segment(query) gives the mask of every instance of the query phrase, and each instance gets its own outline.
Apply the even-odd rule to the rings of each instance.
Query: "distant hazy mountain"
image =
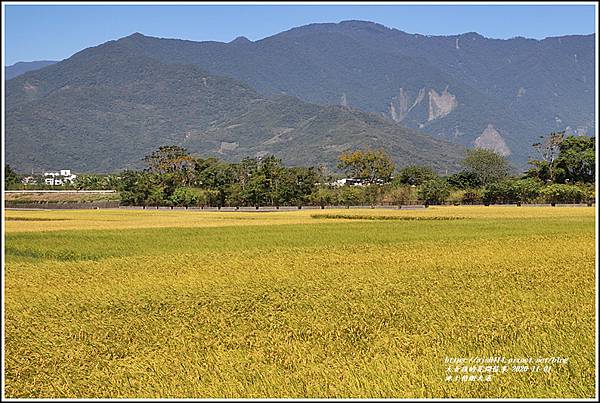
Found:
[[[264,95],[287,94],[315,103],[346,105],[375,113],[437,137],[469,146],[481,146],[495,149],[522,166],[532,152],[531,145],[538,137],[551,131],[565,129],[571,133],[590,134],[594,133],[595,35],[575,35],[537,40],[521,38],[506,40],[489,39],[475,33],[451,36],[426,36],[407,33],[370,22],[347,21],[337,24],[313,24],[297,28],[254,42],[242,37],[229,43],[192,41],[153,38],[135,34],[123,40],[123,45],[166,63],[194,63],[214,74],[231,76],[249,84]]]
[[[57,63],[57,61],[33,61],[31,62],[18,62],[10,66],[5,66],[5,80],[8,80],[30,71],[37,70],[50,65]]]
[[[286,164],[303,165],[325,163],[332,167],[343,150],[369,146],[386,148],[400,166],[411,164],[428,164],[441,171],[457,169],[463,148],[404,127],[382,116],[343,106],[322,106],[305,102],[290,96],[264,96],[239,80],[211,74],[194,64],[165,63],[138,44],[138,35],[84,50],[65,60],[37,71],[31,71],[8,81],[6,85],[6,158],[8,163],[20,170],[69,168],[78,171],[109,171],[140,166],[142,158],[161,145],[172,144],[184,145],[191,152],[233,160],[270,153],[280,156]]]

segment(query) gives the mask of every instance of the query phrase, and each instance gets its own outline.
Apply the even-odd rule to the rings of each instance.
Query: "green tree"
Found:
[[[386,191],[384,198],[384,200],[391,204],[396,205],[400,208],[402,206],[410,203],[416,199],[416,188],[411,186],[393,186]]]
[[[239,207],[244,206],[244,200],[241,187],[239,183],[234,182],[227,185],[225,189],[226,197],[225,201],[228,206]],[[219,199],[219,194],[217,191],[217,199]]]
[[[269,198],[270,181],[268,179],[263,173],[255,172],[251,177],[249,181],[244,188],[241,193],[243,198],[248,205],[256,206],[257,208],[262,205],[266,205]]]
[[[152,175],[145,172],[125,171],[120,175],[121,179],[118,188],[121,198],[121,203],[125,205],[142,206],[148,205],[147,201],[153,189],[156,185]]]
[[[401,169],[394,179],[394,183],[399,183],[399,184],[420,186],[422,184],[427,181],[438,177],[435,171],[429,167],[423,166],[413,165]]]
[[[257,172],[265,176],[264,189],[266,193],[267,201],[266,201],[268,205],[279,205],[280,201],[279,187],[281,186],[282,178],[282,174],[284,170],[281,159],[279,159],[272,155],[269,155],[260,159]]]
[[[189,184],[193,179],[194,168],[195,159],[189,155],[185,148],[173,145],[170,146],[162,146],[148,156],[144,157],[143,161],[147,164],[147,168],[150,173],[159,174],[173,174],[177,175],[179,181],[185,184]]]
[[[480,187],[481,185],[478,175],[473,172],[469,171],[462,171],[455,174],[449,175],[446,179],[449,185],[455,188],[460,189],[472,189]]]
[[[534,144],[534,148],[539,151],[541,159],[537,160],[530,160],[529,163],[532,167],[527,171],[526,176],[536,178],[546,183],[595,183],[595,138],[584,136],[564,136],[564,132],[552,133],[545,138],[543,142]]]
[[[446,181],[440,178],[436,178],[425,182],[418,188],[417,195],[420,200],[426,205],[442,204],[447,199],[450,194],[450,187]]]
[[[551,184],[541,188],[540,193],[545,199],[547,203],[549,203],[553,206],[558,203],[577,203],[584,199],[585,195],[584,193],[578,186],[570,184]]]
[[[574,183],[578,182],[591,183],[595,183],[595,138],[584,136],[568,136],[559,144],[559,155],[554,161],[554,180],[559,183]]]
[[[161,206],[167,206],[171,205],[171,202],[167,196],[166,196],[163,188],[157,185],[152,187],[148,196],[146,200],[146,205],[158,207]]]
[[[529,160],[528,164],[532,166],[525,174],[526,177],[537,179],[545,183],[548,183],[552,181],[551,176],[551,169],[550,165],[547,161],[537,160]]]
[[[177,187],[173,193],[170,198],[172,205],[177,206],[189,207],[198,205],[200,201],[201,194],[199,189],[184,187]]]
[[[363,203],[365,198],[363,188],[356,186],[343,186],[337,189],[337,193],[338,203],[347,207],[359,205]]]
[[[322,186],[316,189],[310,196],[309,199],[313,204],[318,205],[323,209],[328,205],[330,205],[334,203],[336,199],[335,191],[328,187]]]
[[[281,175],[274,197],[277,202],[283,204],[300,206],[308,201],[309,197],[313,192],[316,185],[318,174],[315,168],[309,167],[292,167],[284,170]]]
[[[479,148],[476,148],[467,150],[467,154],[465,158],[462,162],[466,172],[469,172],[477,177],[478,181],[484,186],[501,180],[507,177],[510,171],[510,165],[505,157],[491,150]]]
[[[374,150],[368,149],[366,150],[359,150],[351,152],[345,152],[340,155],[339,160],[338,167],[346,172],[345,173],[353,178],[361,180],[368,184],[383,183],[389,182],[394,171],[395,165],[387,153],[383,150]]]
[[[214,190],[218,192],[218,197],[215,203],[218,206],[224,206],[231,190],[231,184],[235,183],[240,184],[239,176],[237,178],[237,165],[220,161],[214,158],[210,158],[201,162],[200,168],[196,168],[195,182],[200,188]]]
[[[259,166],[258,159],[254,158],[243,158],[239,163],[231,165],[235,174],[235,179],[240,185],[243,190],[249,182],[253,173],[257,172]]]
[[[525,178],[516,180],[511,183],[511,193],[514,202],[518,204],[531,202],[539,196],[543,183],[535,178]]]
[[[538,170],[539,179],[546,181],[555,182],[555,167],[554,162],[560,151],[560,146],[564,139],[565,134],[564,130],[559,132],[553,132],[546,136],[540,136],[541,141],[533,144],[532,147],[540,154],[541,160],[529,162]]]
[[[9,189],[9,187],[14,186],[20,183],[20,178],[18,174],[7,164],[8,165],[5,165],[4,179],[5,183],[4,182],[5,189]]]

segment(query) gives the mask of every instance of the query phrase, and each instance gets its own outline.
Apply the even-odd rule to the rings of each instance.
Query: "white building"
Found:
[[[363,184],[361,180],[352,178],[344,178],[342,179],[336,180],[336,181],[331,184],[336,187],[348,185],[349,186],[363,186]]]
[[[21,179],[21,183],[26,184],[35,184],[36,182],[35,178],[32,176],[28,176]]]
[[[71,174],[71,170],[67,169],[63,169],[58,172],[44,172],[45,182],[46,185],[55,186],[59,186],[64,184],[71,183],[76,179],[77,175]]]

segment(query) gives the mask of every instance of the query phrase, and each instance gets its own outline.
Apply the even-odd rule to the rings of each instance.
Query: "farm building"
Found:
[[[77,175],[72,174],[70,169],[63,169],[57,172],[44,172],[45,182],[46,185],[59,186],[64,184],[71,183],[76,179]]]

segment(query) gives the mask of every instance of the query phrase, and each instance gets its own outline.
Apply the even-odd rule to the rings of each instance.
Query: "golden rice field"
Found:
[[[406,398],[439,397],[532,397],[593,398],[595,394],[595,209],[583,207],[432,207],[422,210],[324,210],[260,213],[147,210],[5,211],[5,397],[87,398],[178,397],[230,398],[239,397],[383,397]],[[478,378],[463,381],[463,366],[445,363],[446,357],[503,357],[499,372],[469,364]],[[537,358],[565,358],[568,362],[535,364]],[[534,359],[529,365],[509,359]]]

